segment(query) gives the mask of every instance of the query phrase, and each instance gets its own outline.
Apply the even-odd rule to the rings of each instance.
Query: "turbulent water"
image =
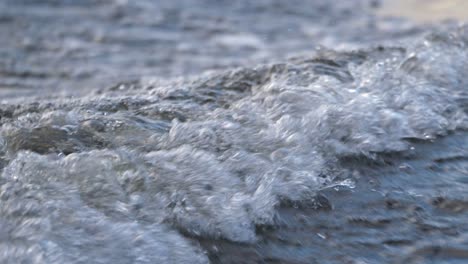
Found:
[[[46,33],[20,32],[5,43],[25,35],[33,39],[32,48],[5,46],[1,57],[13,63],[1,65],[0,78],[5,88],[3,102],[0,106],[0,263],[386,263],[465,263],[468,259],[468,146],[468,47],[468,26],[450,24],[421,27],[393,21],[391,29],[378,28],[383,22],[370,14],[364,0],[331,5],[324,1],[309,1],[300,6],[280,1],[217,3],[208,0],[189,10],[190,1],[139,1],[133,4],[117,1],[110,4],[88,1],[49,1],[40,5],[31,1],[2,1],[2,32],[13,31],[19,12],[26,11],[29,21],[52,22],[53,38],[37,42]],[[88,57],[89,66],[70,59],[70,54],[45,51],[50,43],[69,40],[68,33],[82,40],[80,29],[97,32],[100,26],[105,30],[100,41],[91,40],[83,56],[95,55],[102,58]],[[95,89],[107,76],[100,71],[108,71],[121,77],[121,82]],[[304,29],[305,21],[325,32],[308,35],[288,30]],[[47,18],[46,13],[55,8],[69,12]],[[126,12],[137,12],[140,20],[128,22]],[[72,23],[78,17],[90,19],[67,27],[58,22]],[[179,57],[170,47],[186,47]],[[152,71],[155,76],[128,80],[129,75],[148,76]],[[81,69],[91,72],[84,75],[67,75]],[[149,35],[139,34],[135,25],[143,26]],[[368,26],[365,37],[359,29],[364,21]],[[112,47],[131,52],[111,54]],[[62,43],[58,49],[67,52],[71,46]],[[36,61],[43,72],[38,74],[32,62]],[[329,45],[316,48],[307,41]],[[329,14],[328,18],[318,19],[320,11]],[[220,14],[226,4],[231,13]],[[154,54],[149,49],[161,49],[164,53]],[[62,69],[67,78],[56,77]],[[265,33],[272,41],[259,39]],[[143,64],[156,59],[157,65]],[[225,68],[202,73],[205,69],[220,68]],[[145,42],[167,45],[163,48]],[[339,50],[332,43],[343,43]],[[79,93],[80,83],[87,86]],[[84,48],[82,41],[74,47]],[[84,13],[93,4],[96,8]]]

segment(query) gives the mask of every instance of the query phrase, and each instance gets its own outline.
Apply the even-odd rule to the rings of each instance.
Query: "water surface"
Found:
[[[457,22],[420,25],[407,20],[376,16],[376,1],[291,1],[200,1],[197,7],[190,1],[20,1],[0,1],[0,33],[11,38],[1,38],[0,92],[0,263],[432,263],[467,263],[468,179],[468,92],[468,27]]]

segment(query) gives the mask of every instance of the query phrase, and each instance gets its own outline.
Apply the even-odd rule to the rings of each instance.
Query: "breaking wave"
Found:
[[[256,243],[258,227],[273,226],[280,220],[277,211],[278,205],[288,203],[306,203],[313,200],[318,190],[338,185],[354,187],[348,171],[340,166],[340,159],[351,157],[376,159],[380,154],[409,151],[408,139],[431,140],[468,127],[468,78],[468,28],[464,26],[444,32],[435,32],[416,40],[407,41],[398,46],[383,46],[351,52],[340,52],[321,48],[308,58],[292,58],[284,63],[206,73],[197,77],[164,81],[157,79],[149,79],[121,84],[92,95],[80,97],[61,97],[18,105],[6,104],[0,106],[1,119],[0,156],[0,239],[9,243],[0,243],[0,262],[7,263],[26,261],[30,263],[152,263],[156,261],[178,263],[206,263],[208,259],[203,251],[190,237],[222,239],[240,243]]]

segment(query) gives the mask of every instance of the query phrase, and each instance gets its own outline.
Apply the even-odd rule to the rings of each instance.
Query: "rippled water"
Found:
[[[26,23],[31,31],[20,31],[11,38],[31,37],[34,51],[6,44],[2,56],[12,63],[3,65],[4,98],[0,108],[0,263],[401,263],[465,263],[468,259],[468,197],[466,193],[468,181],[468,91],[468,26],[452,24],[421,27],[404,22],[379,20],[369,11],[374,6],[363,0],[331,5],[324,1],[311,1],[302,6],[275,1],[260,1],[253,5],[225,3],[232,13],[216,13],[226,7],[207,0],[194,9],[188,9],[189,1],[138,2],[50,1],[40,5],[31,1],[3,1],[3,32],[11,32],[15,23]],[[76,44],[83,56],[99,55],[86,59],[87,64],[70,59],[69,33],[83,42],[82,28],[92,36],[101,26],[104,30],[99,41]],[[49,22],[53,37],[36,42],[49,34],[33,33],[40,25],[28,21]],[[91,73],[57,78],[58,68],[68,74],[83,69]],[[101,80],[107,78],[106,70],[120,80],[106,87]],[[187,54],[170,50],[175,45],[193,45]],[[306,36],[305,22],[324,31]],[[36,60],[44,74],[39,76],[31,62]],[[49,17],[49,11],[56,9],[69,12]],[[58,44],[58,50],[48,53],[49,43]],[[27,12],[27,19],[19,19],[16,12]],[[369,26],[361,37],[363,20]],[[284,21],[275,21],[278,12],[284,16]],[[125,52],[108,53],[113,47]],[[125,12],[135,12],[141,16],[130,16]],[[133,74],[146,77],[127,79]],[[92,3],[97,8],[85,12]],[[261,40],[262,33],[272,39]],[[330,16],[317,16],[323,11]],[[317,43],[330,45],[317,48]],[[299,24],[303,32],[295,32]]]

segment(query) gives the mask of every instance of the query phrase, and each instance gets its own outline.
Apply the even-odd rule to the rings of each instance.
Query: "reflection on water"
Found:
[[[462,21],[468,21],[468,1],[464,0],[386,0],[380,12],[381,15],[401,16],[406,17],[419,22],[430,22],[439,21],[447,19],[456,19]]]

